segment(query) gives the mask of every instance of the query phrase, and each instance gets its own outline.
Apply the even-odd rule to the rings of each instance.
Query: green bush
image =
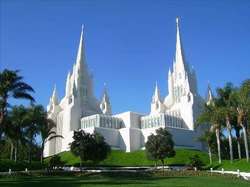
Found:
[[[13,171],[23,171],[27,168],[29,170],[36,170],[43,169],[47,166],[44,164],[39,163],[41,162],[35,161],[37,162],[32,162],[31,164],[25,161],[20,161],[16,162],[12,160],[11,160],[3,159],[5,160],[0,160],[0,172],[5,172],[9,171],[10,168]]]
[[[202,168],[203,165],[204,167],[204,164],[200,158],[199,155],[196,154],[196,155],[190,157],[189,160],[189,165],[193,167],[197,167],[195,168],[200,169]]]

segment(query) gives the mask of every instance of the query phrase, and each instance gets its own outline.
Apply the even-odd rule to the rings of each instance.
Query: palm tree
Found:
[[[23,131],[24,128],[27,123],[26,119],[27,111],[25,107],[21,105],[22,106],[14,106],[12,109],[8,118],[9,118],[7,125],[6,135],[10,140],[11,146],[14,145],[14,157],[15,162],[17,161],[18,149],[20,143],[25,143],[25,139]],[[13,155],[12,150],[13,152],[13,149],[11,149],[11,155]]]
[[[28,147],[29,151],[28,156],[29,163],[31,163],[32,151],[33,144],[35,137],[38,133],[38,125],[37,125],[41,120],[42,117],[40,111],[44,108],[40,105],[32,105],[28,108],[27,109],[27,117],[26,115],[27,121],[27,125],[24,132],[28,143]]]
[[[47,113],[42,106],[41,106],[39,110],[37,112],[39,113],[37,121],[37,124],[38,130],[41,136],[42,141],[41,150],[41,163],[43,163],[43,157],[44,147],[46,142],[51,140],[55,138],[63,138],[63,136],[59,135],[57,135],[55,130],[54,130],[56,126],[55,122],[51,119],[47,118]]]
[[[222,119],[222,112],[221,108],[219,108],[215,103],[209,105],[205,104],[204,110],[200,116],[198,117],[197,121],[198,125],[205,124],[207,124],[211,126],[210,129],[211,131],[215,131],[216,136],[217,144],[218,155],[219,163],[221,163],[221,149],[220,136],[221,124],[223,124]]]
[[[228,134],[228,138],[230,154],[230,158],[231,164],[233,161],[233,155],[232,136],[232,127],[231,123],[233,119],[234,118],[236,117],[236,113],[234,109],[235,100],[233,96],[233,95],[236,90],[233,86],[232,83],[227,83],[225,87],[223,88],[218,88],[217,91],[218,98],[217,99],[217,103],[219,107],[221,107],[222,110],[224,115],[225,123]]]
[[[4,128],[3,124],[7,115],[7,109],[10,105],[8,102],[9,98],[22,99],[27,99],[33,102],[34,98],[30,95],[30,92],[34,92],[33,88],[29,85],[27,83],[23,82],[23,77],[19,75],[19,71],[13,71],[5,69],[1,72],[0,73],[0,139],[1,139]]]
[[[246,79],[242,84],[236,95],[237,99],[237,120],[238,126],[242,128],[244,142],[246,155],[247,163],[249,160],[249,154],[248,141],[247,132],[248,122],[248,118],[250,110],[250,79]]]
[[[215,133],[210,130],[205,130],[203,135],[198,138],[198,140],[202,142],[206,142],[208,147],[208,153],[209,157],[210,165],[212,164],[212,154],[211,147],[213,143],[213,141],[215,138]]]

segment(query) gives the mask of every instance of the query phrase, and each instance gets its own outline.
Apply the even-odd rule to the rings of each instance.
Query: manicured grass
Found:
[[[8,178],[4,178],[0,179],[0,186],[7,187],[55,187],[100,187],[110,186],[131,187],[249,187],[250,183],[239,179],[233,179],[229,176],[167,176],[163,177],[157,176],[139,176],[127,175],[123,176],[119,175],[118,176],[112,175],[106,175],[97,174],[89,176],[67,176],[59,177],[55,176],[45,177],[26,177]]]
[[[220,169],[225,168],[223,169],[228,170],[237,171],[238,168],[241,171],[250,172],[250,162],[247,162],[246,159],[241,159],[243,160],[234,160],[232,164],[229,160],[223,160],[221,165],[215,164],[213,164],[213,167],[216,169]]]
[[[145,154],[145,150],[136,151],[128,153],[122,151],[116,150],[112,150],[111,154],[109,155],[107,159],[99,163],[99,165],[112,166],[151,166],[155,164],[153,161],[148,160]],[[188,164],[189,160],[189,156],[190,157],[196,154],[199,155],[204,164],[208,164],[209,159],[208,158],[207,153],[196,150],[177,149],[175,157],[166,159],[165,163],[169,165],[184,165]],[[63,161],[68,165],[75,165],[79,164],[79,158],[74,156],[71,152],[64,152],[60,154],[62,161]]]

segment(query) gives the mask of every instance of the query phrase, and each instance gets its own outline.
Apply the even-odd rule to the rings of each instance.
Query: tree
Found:
[[[34,145],[34,140],[36,136],[39,132],[39,130],[38,126],[39,122],[41,122],[44,116],[45,115],[41,114],[41,111],[43,111],[43,109],[41,105],[34,105],[32,104],[31,106],[27,108],[27,113],[26,117],[27,121],[27,124],[24,130],[24,133],[27,140],[28,150],[28,157],[29,163],[31,163],[32,157],[32,149]]]
[[[40,133],[42,142],[41,147],[41,163],[43,163],[43,157],[44,147],[46,142],[55,138],[63,138],[63,136],[62,135],[58,135],[57,136],[56,131],[53,130],[56,126],[55,122],[51,119],[47,118],[47,113],[44,109],[43,106],[39,105],[41,106],[37,106],[36,111],[36,119],[35,119],[38,131]]]
[[[190,157],[189,158],[190,162],[189,160],[190,167],[191,166],[194,168],[201,169],[204,164],[200,158],[199,155],[196,154]]]
[[[208,147],[208,152],[210,163],[211,165],[212,163],[212,147],[213,141],[216,137],[215,138],[215,133],[209,130],[205,130],[203,135],[198,138],[199,141],[206,142]]]
[[[23,131],[24,128],[27,123],[26,118],[27,113],[27,109],[23,106],[21,105],[19,106],[14,106],[12,109],[8,118],[9,119],[7,125],[6,133],[6,137],[10,140],[11,146],[11,158],[12,160],[13,151],[14,149],[14,158],[15,162],[17,161],[17,157],[18,149],[20,143],[25,144],[25,139]]]
[[[152,134],[148,137],[148,140],[145,145],[146,151],[146,152],[148,159],[153,160],[157,162],[159,160],[161,161],[163,168],[163,173],[164,171],[164,159],[175,156],[174,143],[173,138],[172,140],[172,135],[168,132],[166,128],[160,128],[156,130],[156,135]]]
[[[217,91],[218,99],[217,97],[217,102],[218,106],[222,108],[223,113],[222,113],[225,120],[225,123],[228,134],[228,137],[230,158],[231,164],[233,160],[233,155],[232,136],[232,131],[231,133],[232,127],[232,122],[236,115],[235,106],[234,108],[235,102],[236,102],[234,97],[233,96],[233,95],[236,90],[233,86],[233,84],[232,83],[228,83],[222,88],[218,88]]]
[[[82,166],[82,162],[85,161],[92,161],[95,163],[97,163],[103,160],[107,157],[110,152],[110,146],[107,144],[102,136],[96,132],[92,133],[94,134],[87,133],[83,130],[78,130],[80,131],[74,131],[73,139],[75,140],[70,144],[70,146],[71,152],[76,156],[80,156],[80,169]]]
[[[33,102],[34,98],[30,95],[30,92],[34,92],[33,88],[29,85],[27,83],[23,82],[23,77],[19,75],[19,71],[13,71],[5,69],[1,72],[0,73],[0,139],[2,138],[2,134],[5,128],[4,126],[6,117],[7,117],[7,110],[10,105],[8,101],[10,97],[17,99],[27,99]]]
[[[246,79],[242,84],[240,88],[236,94],[237,102],[237,122],[238,126],[242,129],[243,133],[243,137],[245,146],[246,158],[248,163],[249,159],[249,155],[248,140],[247,132],[248,122],[248,118],[250,110],[250,79]]]
[[[197,122],[198,125],[206,124],[211,126],[210,129],[211,131],[215,131],[216,136],[217,144],[218,155],[219,163],[221,163],[221,151],[220,138],[220,134],[221,126],[223,123],[224,122],[222,117],[223,115],[223,110],[219,107],[218,107],[216,103],[213,103],[208,105],[206,104],[205,103],[204,109],[200,116],[198,117]]]

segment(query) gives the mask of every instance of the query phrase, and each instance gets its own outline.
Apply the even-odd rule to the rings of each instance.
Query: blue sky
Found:
[[[198,78],[198,85],[199,93],[204,97],[208,80],[213,88],[224,85],[228,80],[238,85],[245,79],[250,77],[250,0],[244,0],[238,1],[234,0],[209,1],[189,0],[185,1],[169,0],[146,0],[142,1],[116,0],[74,0],[70,1],[58,0],[21,0],[0,0],[0,68],[19,69],[27,82],[33,86],[36,91],[35,96],[37,102],[46,106],[55,83],[57,86],[60,98],[63,97],[66,77],[75,60],[80,35],[81,25],[85,24],[85,42],[87,62],[90,70],[94,75],[95,94],[99,99],[106,81],[114,113],[130,110],[143,113],[149,112],[151,97],[153,92],[155,81],[157,81],[161,91],[161,95],[165,96],[167,92],[167,75],[169,67],[171,67],[175,49],[175,36],[176,32],[175,23],[176,16],[180,16],[181,35],[187,62],[195,68]]]

